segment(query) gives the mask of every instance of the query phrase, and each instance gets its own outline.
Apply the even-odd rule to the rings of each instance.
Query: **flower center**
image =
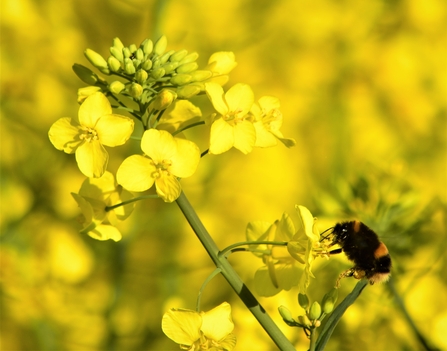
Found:
[[[99,137],[97,131],[94,129],[89,127],[81,126],[81,130],[80,139],[89,142],[91,142],[95,140],[99,140]]]
[[[163,173],[168,173],[169,175],[169,168],[172,164],[173,163],[169,160],[162,160],[161,162],[157,163],[154,162],[155,168],[156,166],[156,170],[153,174],[153,178],[157,178],[161,177]]]

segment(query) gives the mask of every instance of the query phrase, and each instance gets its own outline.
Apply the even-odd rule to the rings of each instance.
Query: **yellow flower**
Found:
[[[214,119],[211,127],[210,144],[209,152],[212,154],[219,154],[229,150],[233,146],[245,154],[251,152],[256,140],[256,133],[255,128],[248,114],[254,102],[254,96],[252,90],[248,85],[239,83],[235,85],[224,94],[223,88],[218,83],[206,83],[205,88],[208,96],[218,114]]]
[[[106,169],[108,161],[108,154],[103,145],[112,147],[124,144],[129,138],[133,131],[134,123],[132,119],[122,115],[112,114],[112,109],[108,100],[104,94],[98,92],[87,97],[79,109],[77,120],[67,117],[61,118],[52,125],[49,131],[49,138],[53,145],[58,149],[70,154],[75,153],[77,164],[82,173],[88,177],[101,177],[104,173]]]
[[[261,244],[259,245],[250,245],[250,248],[256,256],[262,258],[265,265],[258,269],[254,277],[256,291],[262,296],[274,296],[282,290],[289,290],[298,283],[301,270],[284,246],[278,246]],[[281,219],[273,224],[259,221],[255,222],[250,222],[247,227],[246,235],[248,241],[281,241],[286,242],[292,239],[295,232],[293,223],[288,215],[284,213]]]
[[[88,178],[84,181],[78,194],[72,193],[72,195],[80,207],[83,214],[82,222],[84,226],[80,233],[88,234],[91,237],[98,240],[106,240],[111,239],[118,242],[121,238],[121,234],[115,226],[111,224],[119,220],[124,220],[130,215],[134,208],[134,204],[130,204],[118,207],[110,211],[106,211],[106,206],[110,206],[121,203],[132,198],[130,193],[116,185],[114,177],[111,173],[106,171],[102,177],[98,178]]]
[[[195,171],[200,160],[200,150],[196,144],[188,140],[175,138],[169,133],[162,130],[150,129],[144,132],[141,143],[141,148],[146,156],[138,155],[133,155],[125,159],[117,171],[117,182],[130,191],[135,191],[140,192],[149,189],[155,183],[157,194],[166,202],[171,202],[177,199],[180,195],[181,191],[181,187],[177,177],[184,178],[191,176]]]
[[[217,52],[213,54],[209,59],[207,67],[204,69],[213,72],[213,76],[206,81],[209,82],[213,82],[218,84],[222,86],[228,82],[229,78],[228,74],[238,65],[235,60],[235,56],[233,52]]]
[[[255,146],[260,147],[269,147],[277,145],[277,140],[279,140],[287,147],[293,147],[296,143],[294,139],[290,139],[284,138],[280,130],[283,120],[283,116],[279,109],[280,105],[279,99],[269,96],[264,96],[259,99],[257,103],[253,104],[251,111],[255,118],[254,124],[256,131],[256,141]]]
[[[317,228],[316,220],[305,206],[296,206],[300,219],[300,227],[287,246],[290,255],[300,262],[305,263],[305,267],[299,283],[299,290],[301,294],[305,294],[310,283],[310,278],[314,276],[311,269],[315,256],[319,254],[314,253],[314,249],[320,247],[320,235]]]
[[[197,312],[192,310],[182,309],[172,309],[165,313],[162,319],[162,330],[170,339],[179,344],[181,349],[188,350],[212,350],[216,351],[221,350],[230,351],[236,346],[236,337],[232,333],[234,326],[231,316],[231,306],[225,302],[210,311],[206,312]]]

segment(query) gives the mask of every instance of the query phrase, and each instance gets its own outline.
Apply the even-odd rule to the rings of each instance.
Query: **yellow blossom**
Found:
[[[82,173],[88,177],[101,177],[104,173],[106,169],[108,161],[108,154],[103,145],[112,147],[124,144],[129,138],[133,131],[134,123],[132,119],[123,115],[112,114],[112,108],[106,96],[100,92],[96,92],[86,98],[84,102],[79,108],[78,119],[73,119],[69,117],[61,118],[52,125],[49,131],[49,137],[51,142],[58,150],[62,150],[67,153],[75,153],[77,164]]]
[[[282,290],[289,290],[298,284],[301,269],[287,251],[286,247],[263,244],[257,245],[250,245],[250,248],[255,255],[263,259],[265,266],[260,267],[255,274],[255,287],[258,293],[262,296],[274,296]],[[292,239],[295,232],[293,223],[288,215],[284,213],[281,219],[272,224],[271,223],[258,221],[249,223],[246,232],[247,240],[252,241],[279,241],[286,242]]]
[[[170,339],[179,344],[181,349],[192,350],[199,350],[230,351],[236,346],[236,337],[232,333],[234,326],[231,316],[231,307],[226,301],[208,312],[197,312],[192,310],[182,309],[172,309],[165,313],[162,319],[162,330]]]
[[[255,146],[260,147],[267,147],[276,146],[279,139],[285,146],[290,147],[294,146],[296,143],[294,139],[290,139],[284,138],[280,130],[283,120],[283,116],[279,109],[280,105],[279,99],[269,96],[264,96],[259,99],[257,103],[252,105],[251,112],[255,118],[254,124],[256,131],[256,141]]]
[[[213,76],[206,81],[209,82],[213,82],[218,84],[222,86],[228,82],[229,78],[228,74],[238,65],[235,60],[235,56],[233,52],[217,52],[213,54],[209,57],[208,66],[204,69],[212,72]]]
[[[191,176],[196,170],[200,159],[200,151],[197,145],[191,141],[183,139],[176,138],[166,131],[153,129],[150,129],[144,132],[141,142],[141,148],[145,155],[133,155],[125,159],[117,171],[117,182],[130,191],[135,191],[140,192],[149,189],[155,183],[157,194],[166,202],[171,202],[176,200],[180,195],[181,191],[181,187],[177,177],[184,178]]]
[[[253,123],[248,114],[254,102],[254,96],[252,90],[248,85],[239,83],[235,85],[224,94],[223,88],[218,83],[205,83],[206,92],[214,107],[218,114],[214,119],[211,127],[210,144],[209,152],[212,154],[219,154],[229,150],[230,148],[235,147],[245,154],[251,152],[255,144],[256,138],[256,132]]]
[[[303,206],[295,206],[300,218],[300,225],[296,233],[288,244],[287,248],[291,256],[298,260],[300,263],[304,261],[305,265],[304,271],[300,279],[299,288],[301,294],[305,294],[310,283],[310,278],[314,276],[311,270],[312,265],[315,257],[314,253],[314,249],[320,247],[320,235],[317,228],[316,222],[316,218],[314,218],[309,210]]]
[[[121,187],[116,185],[114,177],[111,173],[106,171],[102,177],[98,178],[88,178],[84,181],[78,194],[72,193],[72,195],[80,207],[83,214],[81,221],[85,227],[80,232],[87,234],[91,237],[98,240],[106,240],[111,239],[118,242],[122,236],[118,229],[112,223],[116,224],[116,220],[123,220],[127,218],[133,210],[134,205],[132,204],[117,207],[110,211],[106,211],[106,207],[116,205],[132,198],[132,195]]]

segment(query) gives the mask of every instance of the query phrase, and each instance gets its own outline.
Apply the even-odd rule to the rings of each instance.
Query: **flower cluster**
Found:
[[[155,195],[167,202],[175,201],[181,194],[180,179],[192,176],[196,171],[201,157],[207,153],[220,154],[234,147],[247,155],[255,147],[268,147],[276,145],[278,140],[288,147],[295,145],[294,139],[284,138],[280,131],[282,116],[278,99],[266,96],[255,102],[253,90],[247,84],[236,84],[226,92],[222,87],[228,80],[228,74],[236,65],[234,54],[230,52],[219,52],[210,56],[206,67],[200,70],[197,62],[198,54],[194,52],[167,50],[167,39],[163,36],[154,43],[149,39],[144,40],[138,47],[134,44],[125,47],[118,38],[114,39],[107,60],[91,49],[85,50],[85,55],[92,65],[107,77],[114,76],[110,81],[82,65],[76,63],[72,69],[88,86],[78,90],[79,109],[78,118],[64,117],[55,122],[49,130],[49,139],[57,149],[75,155],[79,169],[87,178],[96,179],[87,181],[103,190],[103,182],[110,183],[112,175],[107,172],[109,155],[105,147],[115,147],[123,145],[130,140],[139,140],[142,153],[128,156],[119,167],[116,174],[117,183],[129,192],[141,192],[149,190],[155,185]],[[81,208],[85,218],[84,232],[95,238],[102,240],[109,238],[117,240],[121,237],[118,231],[106,232],[104,225],[106,218],[110,216],[109,206],[120,207],[119,203],[105,202],[109,195],[106,191],[91,197],[88,190],[73,195]],[[206,123],[211,120],[209,149],[202,152],[194,142],[186,138],[183,131]],[[187,99],[200,94],[208,97],[217,113],[203,119],[200,109]],[[135,122],[141,123],[142,128],[135,128]],[[123,200],[122,206],[133,200]]]

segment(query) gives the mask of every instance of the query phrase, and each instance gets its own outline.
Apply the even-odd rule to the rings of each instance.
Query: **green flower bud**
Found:
[[[178,51],[171,55],[170,60],[172,62],[178,62],[185,58],[188,52],[188,51],[184,49],[179,51]]]
[[[129,49],[132,54],[136,52],[137,50],[137,48],[135,44],[131,44],[129,47]]]
[[[151,60],[150,59],[146,59],[148,60],[144,61],[142,65],[141,64],[142,69],[147,70],[145,71],[149,71],[152,68],[153,64]]]
[[[143,92],[143,88],[140,84],[134,83],[132,83],[129,90],[129,93],[132,97],[137,98],[141,96]]]
[[[84,82],[90,85],[95,85],[95,84],[98,80],[98,76],[92,71],[88,68],[82,65],[78,64],[73,64],[72,68],[76,75]]]
[[[78,89],[78,94],[77,92],[78,97],[77,101],[79,102],[77,103],[82,103],[87,97],[97,92],[101,91],[101,88],[96,86],[89,86],[87,87],[86,87]]]
[[[165,74],[168,74],[172,72],[178,67],[178,63],[176,62],[170,62],[172,63],[168,63],[163,66],[163,67],[165,70]]]
[[[142,49],[140,48],[138,49],[137,50],[135,54],[136,59],[140,61],[143,61],[144,59],[144,54]]]
[[[177,74],[177,75],[171,78],[170,81],[173,85],[184,85],[192,81],[192,76],[189,74]]]
[[[132,53],[130,52],[129,48],[125,47],[122,49],[124,58],[128,58],[130,57]]]
[[[113,56],[119,61],[122,62],[124,58],[123,54],[123,50],[115,47],[110,47],[110,51]]]
[[[322,308],[324,313],[328,314],[332,312],[334,308],[336,302],[338,298],[338,289],[334,288],[333,288],[323,297],[322,304]]]
[[[141,62],[141,60],[135,59],[133,59],[132,62],[134,66],[134,67],[138,68],[140,66]]]
[[[91,64],[97,68],[102,72],[106,74],[110,73],[107,62],[101,55],[94,51],[90,49],[86,49],[84,53],[84,54]]]
[[[162,35],[157,41],[154,46],[154,53],[159,56],[160,56],[165,52],[167,45],[167,40],[166,36]]]
[[[280,314],[283,319],[284,320],[289,323],[294,323],[295,321],[292,316],[291,312],[286,307],[281,305],[281,306],[278,307],[278,310]]]
[[[115,94],[119,94],[120,93],[125,89],[125,85],[121,82],[119,81],[115,81],[111,83],[110,82],[108,89],[109,87],[109,91]]]
[[[308,317],[306,316],[308,315],[301,315],[303,316],[298,316],[298,322],[302,325],[306,327],[310,327],[311,325],[311,323]]]
[[[162,78],[165,74],[165,70],[162,68],[157,68],[159,69],[152,70],[152,73],[151,74],[153,78],[157,80],[157,79]]]
[[[148,77],[148,73],[144,70],[141,69],[136,72],[135,78],[138,82],[138,83],[142,84],[146,81]]]
[[[177,94],[178,98],[187,99],[188,99],[198,94],[202,91],[200,87],[196,85],[186,85],[177,89]]]
[[[177,94],[173,91],[169,89],[163,89],[157,96],[154,101],[152,107],[157,110],[163,110],[167,108],[177,97]]]
[[[173,50],[170,51],[164,54],[160,57],[160,64],[163,65],[167,62],[172,54],[176,52]]]
[[[310,308],[309,315],[309,319],[312,320],[318,319],[321,315],[321,308],[320,304],[316,301],[314,301],[311,306]]]
[[[196,52],[193,52],[184,57],[183,59],[179,61],[179,65],[181,65],[192,62],[196,61],[199,56],[200,55]]]
[[[145,55],[150,55],[152,52],[153,48],[153,44],[152,40],[148,39],[144,40],[141,46],[142,46],[143,51]]]
[[[120,61],[113,56],[110,56],[108,59],[108,65],[111,71],[116,72],[117,72],[121,69],[121,65]]]
[[[124,70],[126,74],[131,75],[135,74],[135,67],[132,61],[128,61],[125,65]]]
[[[211,77],[212,77],[213,73],[211,71],[205,70],[197,70],[195,71],[190,73],[192,77],[192,81],[196,81],[195,82],[199,81],[203,81]]]
[[[307,309],[309,305],[309,299],[307,295],[299,293],[298,296],[298,300],[299,304],[303,309],[307,310]]]
[[[190,63],[183,64],[179,66],[176,70],[179,73],[189,73],[197,70],[198,68],[198,64],[195,62],[188,62]]]
[[[152,69],[155,70],[160,68],[161,66],[160,58],[158,56],[157,58],[153,58],[152,61],[153,64]]]
[[[117,37],[113,39],[112,46],[113,47],[121,51],[124,47],[123,42],[122,44],[121,40]]]

